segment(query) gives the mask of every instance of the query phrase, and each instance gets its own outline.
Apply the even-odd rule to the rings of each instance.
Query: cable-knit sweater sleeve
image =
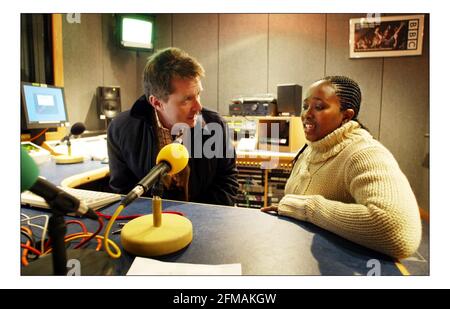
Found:
[[[355,203],[345,203],[327,199],[320,195],[303,195],[287,194],[280,202],[278,210],[279,214],[310,222],[354,242],[397,258],[403,258],[413,254],[418,247],[421,239],[421,225],[417,202],[407,179],[400,169],[392,154],[383,147],[375,145],[359,150],[347,159],[342,167],[345,171],[341,190],[347,190],[354,199]]]

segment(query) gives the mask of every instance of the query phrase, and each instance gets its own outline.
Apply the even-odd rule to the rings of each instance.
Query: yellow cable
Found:
[[[117,255],[120,257],[121,253],[121,251],[117,244],[113,241],[110,239],[108,239],[107,242],[113,247],[116,254]],[[85,238],[87,236],[83,235],[77,235],[72,237],[71,237],[67,239],[67,242],[77,239],[81,238]],[[105,240],[104,239],[104,237],[100,235],[96,235],[96,238]]]
[[[110,250],[109,245],[109,237],[110,231],[116,219],[124,208],[125,207],[122,203],[116,210],[109,221],[106,227],[105,233],[104,235],[103,244],[106,251],[111,258],[117,259],[121,256],[121,252],[119,248],[115,249],[116,253],[114,253]]]
[[[399,260],[394,260],[395,264],[403,276],[410,276],[410,274],[408,270]]]
[[[78,233],[71,236],[66,239],[65,238],[65,242],[69,242],[80,238],[84,238],[88,237],[93,234],[91,233]],[[116,243],[110,239],[107,240],[107,241],[114,249],[119,256],[120,256],[121,252],[120,249]],[[52,248],[48,249],[43,255],[45,255],[49,254],[52,250]],[[104,237],[100,235],[96,235],[96,239],[103,239],[104,241]]]

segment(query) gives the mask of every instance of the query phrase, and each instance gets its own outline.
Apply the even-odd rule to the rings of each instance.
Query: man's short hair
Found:
[[[204,76],[204,70],[200,63],[195,59],[182,50],[177,48],[168,48],[159,51],[150,56],[145,67],[143,80],[144,92],[147,99],[152,95],[158,98],[158,99],[166,101],[168,97],[173,91],[171,84],[172,78],[191,79]]]

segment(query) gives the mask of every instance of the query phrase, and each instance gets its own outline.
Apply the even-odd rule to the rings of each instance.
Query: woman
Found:
[[[342,76],[330,76],[318,81],[311,86],[304,102],[301,116],[308,145],[295,163],[285,188],[285,195],[277,206],[271,206],[261,209],[263,212],[275,211],[280,215],[287,216],[312,223],[352,241],[396,258],[403,258],[413,254],[418,247],[421,239],[421,224],[417,202],[407,179],[400,169],[392,154],[380,143],[373,138],[357,121],[361,99],[360,87],[350,78]]]

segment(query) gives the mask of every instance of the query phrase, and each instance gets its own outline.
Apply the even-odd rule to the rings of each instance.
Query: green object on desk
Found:
[[[39,175],[39,171],[37,166],[33,159],[30,156],[25,148],[21,147],[21,192],[28,190],[36,181]]]

